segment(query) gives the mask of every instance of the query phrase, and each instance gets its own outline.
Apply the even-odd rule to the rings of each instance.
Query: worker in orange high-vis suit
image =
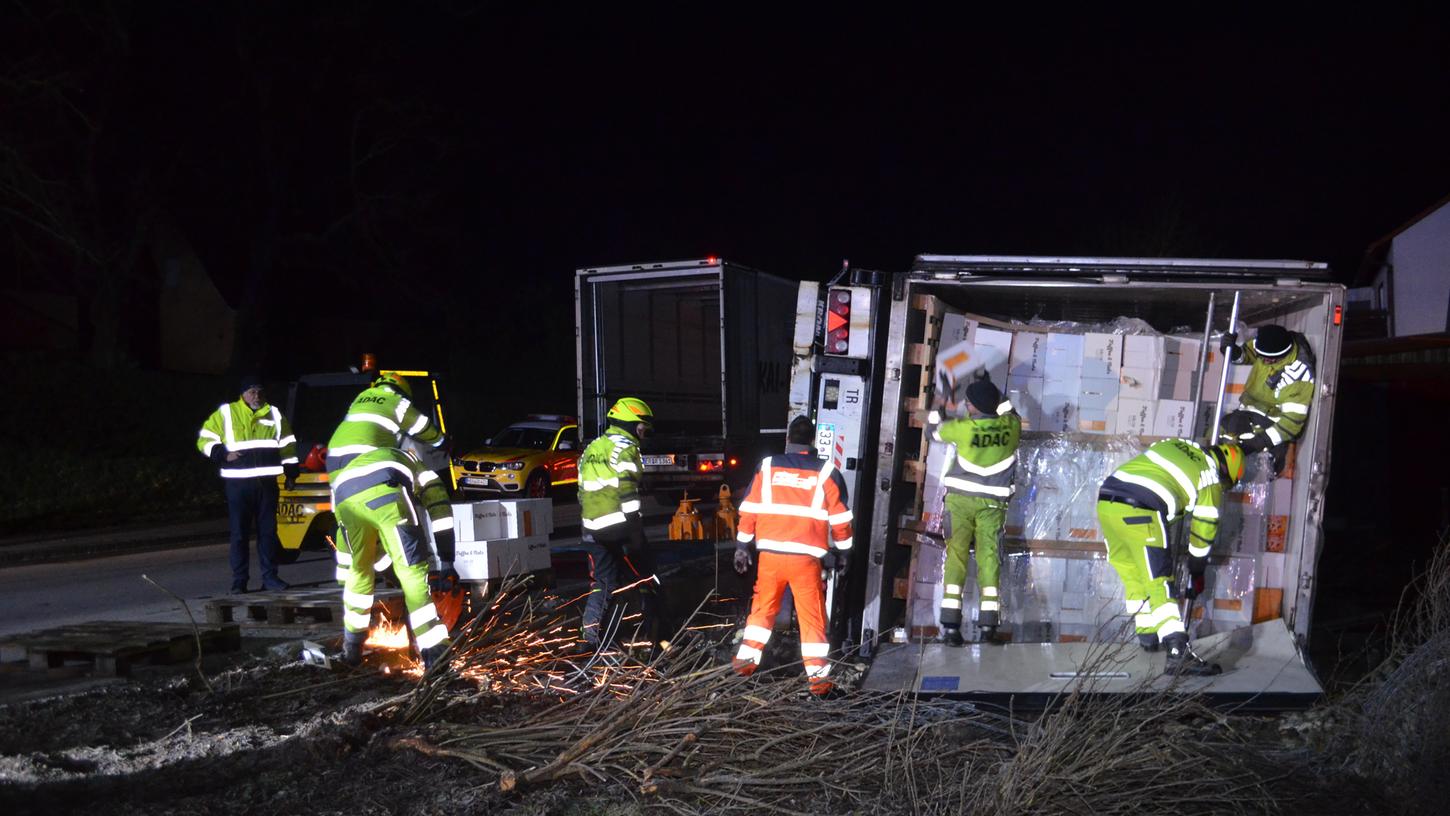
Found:
[[[830,461],[819,458],[810,446],[814,433],[814,425],[800,417],[789,426],[787,453],[762,460],[747,495],[741,503],[734,566],[743,575],[751,565],[750,547],[753,542],[758,558],[758,572],[750,614],[733,665],[738,673],[747,677],[758,668],[786,588],[790,587],[799,624],[801,653],[811,692],[822,696],[832,690],[822,567],[844,573],[852,541],[852,515],[847,506],[844,483]]]

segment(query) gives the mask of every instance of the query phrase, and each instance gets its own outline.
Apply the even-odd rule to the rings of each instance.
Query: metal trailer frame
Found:
[[[1299,536],[1298,557],[1292,568],[1299,577],[1296,587],[1285,587],[1285,598],[1295,592],[1291,627],[1292,645],[1302,655],[1307,643],[1312,613],[1315,571],[1323,541],[1324,498],[1330,466],[1330,444],[1343,329],[1337,322],[1344,305],[1345,287],[1329,281],[1328,266],[1317,262],[1242,260],[920,255],[911,272],[895,274],[890,284],[889,308],[877,311],[885,338],[877,454],[877,481],[867,532],[856,539],[867,543],[867,575],[859,615],[863,654],[870,655],[886,642],[881,602],[890,585],[885,570],[888,548],[893,546],[905,491],[897,491],[903,460],[895,443],[903,431],[905,418],[902,410],[907,318],[912,290],[930,284],[1001,289],[1021,287],[1067,290],[1137,289],[1227,293],[1240,292],[1318,292],[1323,298],[1324,341],[1317,351],[1317,399],[1303,438],[1313,440],[1306,469],[1309,478],[1295,480],[1293,506],[1301,511],[1289,534]]]

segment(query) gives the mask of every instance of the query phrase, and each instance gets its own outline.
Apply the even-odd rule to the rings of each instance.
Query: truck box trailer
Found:
[[[783,446],[796,283],[716,258],[700,260],[591,268],[576,271],[577,394],[581,439],[593,439],[605,430],[607,409],[620,397],[633,396],[646,400],[656,414],[654,433],[642,443],[646,491],[678,498],[685,489],[698,498],[713,498],[722,482],[738,488],[747,483],[759,458]]]
[[[1215,342],[1203,352],[1205,323],[1223,331],[1237,295],[1240,326],[1282,325],[1305,336],[1317,357],[1315,398],[1309,421],[1283,474],[1275,478],[1265,456],[1253,457],[1244,483],[1230,496],[1228,517],[1210,561],[1209,588],[1192,620],[1196,649],[1225,666],[1223,676],[1192,681],[1212,695],[1271,706],[1303,703],[1322,690],[1305,657],[1314,597],[1345,291],[1319,262],[1283,261],[922,255],[907,274],[858,274],[839,285],[800,284],[789,412],[815,420],[819,454],[834,458],[849,478],[857,554],[833,611],[833,636],[870,661],[865,687],[968,695],[1052,695],[1086,679],[1100,692],[1131,691],[1145,682],[1165,684],[1162,655],[1128,648],[1110,670],[1088,665],[1100,642],[1130,639],[1119,582],[1107,563],[1093,508],[1100,478],[1159,437],[1207,433],[1223,363]],[[944,529],[937,478],[946,454],[927,439],[923,425],[939,367],[990,374],[1026,420],[1002,551],[1005,644],[978,643],[954,649],[936,642]],[[1229,405],[1248,370],[1230,368]],[[1201,379],[1207,405],[1191,391]]]

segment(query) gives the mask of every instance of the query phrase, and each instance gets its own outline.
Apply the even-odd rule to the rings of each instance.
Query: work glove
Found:
[[[737,573],[743,575],[749,570],[752,560],[748,551],[744,548],[737,548],[734,553],[733,562],[734,568]]]
[[[1239,442],[1240,446],[1245,454],[1253,454],[1266,450],[1270,447],[1270,443],[1266,435],[1260,432],[1242,435]]]
[[[451,566],[455,556],[455,531],[451,529],[432,531],[437,554],[441,562]]]
[[[822,558],[822,565],[824,569],[839,573],[843,573],[848,569],[849,563],[849,555],[847,551],[841,550],[833,550],[827,552]]]
[[[218,444],[211,449],[210,459],[219,466],[223,465],[227,460],[226,458],[227,452],[224,445]]]
[[[460,578],[451,561],[443,561],[439,570],[430,572],[428,578],[429,593],[450,593],[457,589]]]
[[[1236,332],[1226,332],[1221,336],[1220,345],[1220,351],[1226,353],[1236,348],[1238,339]]]
[[[289,491],[294,490],[299,473],[299,465],[295,463],[283,464],[284,476],[284,489]]]

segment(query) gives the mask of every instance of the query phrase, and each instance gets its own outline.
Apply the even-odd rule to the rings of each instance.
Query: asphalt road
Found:
[[[45,629],[52,626],[98,620],[185,622],[188,615],[180,602],[143,579],[143,575],[187,600],[198,622],[204,621],[205,598],[223,594],[231,586],[227,544],[214,544],[66,562],[19,566],[0,571],[0,636]],[[295,564],[281,566],[280,575],[291,584],[333,581],[333,561],[320,552],[304,554]],[[254,589],[260,584],[260,572],[253,561],[251,582]]]
[[[215,543],[68,561],[15,566],[0,570],[0,637],[93,620],[187,622],[187,610],[171,595],[144,580],[144,575],[187,601],[198,622],[204,621],[205,599],[225,593],[231,585],[227,544]],[[334,565],[329,553],[305,552],[296,563],[279,567],[280,577],[292,584],[334,587]],[[570,560],[573,574],[582,567],[582,555],[577,552],[578,507],[570,503],[556,507],[556,526],[575,524],[556,533],[551,540],[556,570]],[[646,528],[650,540],[665,551],[659,561],[669,564],[687,553],[666,542],[668,516],[651,518]],[[261,576],[253,555],[251,588],[259,588]]]

